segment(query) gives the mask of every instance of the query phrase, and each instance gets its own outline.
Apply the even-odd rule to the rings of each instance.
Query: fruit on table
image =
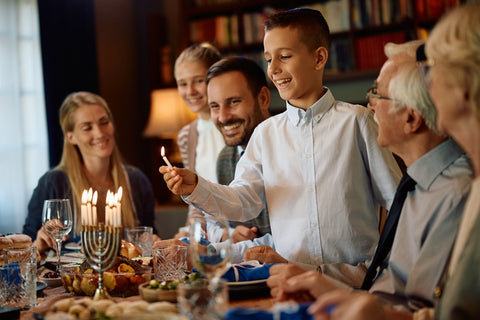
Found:
[[[108,270],[103,273],[103,284],[105,289],[113,296],[129,296],[138,294],[138,285],[150,280],[151,274],[151,269],[147,267],[143,267],[138,263],[122,257]],[[93,296],[98,286],[98,275],[86,262],[80,266],[75,266],[68,268],[64,268],[61,272],[62,281],[65,289],[69,292],[73,292],[77,295],[84,295]]]

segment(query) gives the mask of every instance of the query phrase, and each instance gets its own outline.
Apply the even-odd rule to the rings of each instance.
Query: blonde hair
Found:
[[[84,171],[83,158],[81,153],[77,146],[70,143],[66,138],[66,133],[74,130],[75,122],[75,113],[82,105],[98,105],[104,108],[108,117],[113,125],[113,119],[112,114],[105,100],[98,95],[88,92],[75,92],[68,95],[63,102],[59,113],[60,123],[64,136],[64,143],[62,157],[60,162],[56,169],[63,171],[67,176],[69,180],[72,194],[75,216],[74,214],[75,227],[74,234],[78,235],[80,231],[80,219],[81,193],[92,186]],[[124,167],[120,153],[115,142],[110,159],[110,170],[114,182],[115,192],[120,185],[124,190],[122,200],[122,223],[123,227],[132,227],[136,225],[136,213],[131,193],[131,189],[127,173]]]
[[[216,47],[211,44],[207,42],[203,42],[199,44],[194,44],[188,47],[180,53],[175,62],[174,69],[174,74],[176,78],[176,72],[180,64],[184,62],[195,62],[202,63],[207,70],[208,70],[210,66],[221,59],[221,55],[219,51]]]
[[[426,56],[436,62],[444,64],[448,67],[449,72],[446,76],[452,85],[465,90],[468,94],[468,101],[474,112],[479,122],[480,120],[480,3],[473,3],[458,7],[445,15],[436,25],[429,36],[426,43]]]

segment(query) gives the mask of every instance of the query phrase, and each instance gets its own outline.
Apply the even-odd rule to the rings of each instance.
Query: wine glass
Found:
[[[181,291],[179,303],[181,308],[190,319],[223,319],[223,314],[226,312],[225,307],[228,300],[228,295],[225,284],[221,277],[228,269],[231,263],[231,241],[228,224],[225,220],[215,220],[215,224],[207,223],[207,233],[202,229],[202,220],[196,218],[191,224],[190,228],[189,249],[192,262],[197,271],[207,278],[207,286],[205,289],[209,294],[202,293],[199,289],[194,287]],[[215,243],[214,247],[211,243]]]
[[[42,220],[43,227],[46,233],[56,241],[57,263],[57,272],[60,268],[60,262],[61,246],[63,238],[71,231],[73,222],[72,216],[72,212],[69,199],[52,199],[44,201]]]
[[[202,227],[202,220],[196,219],[191,223],[190,230],[190,246],[192,258],[192,262],[196,269],[209,280],[210,283],[217,282],[230,266],[231,256],[231,239],[229,235],[229,229],[228,224],[225,220],[219,219],[214,221],[216,225],[208,224],[207,231],[206,233]],[[217,243],[216,249],[211,243]]]

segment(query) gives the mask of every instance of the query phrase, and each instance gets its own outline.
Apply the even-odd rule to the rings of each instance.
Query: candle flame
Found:
[[[161,156],[164,157],[165,155],[165,149],[163,145],[161,148]]]
[[[88,191],[87,201],[90,202],[91,202],[93,194],[93,191],[91,187]]]
[[[82,204],[86,204],[88,195],[87,192],[87,190],[84,190],[82,194],[82,198],[81,200]]]
[[[116,200],[119,202],[121,201],[123,192],[123,188],[120,186],[118,189],[117,194],[115,196]]]
[[[93,194],[93,197],[92,204],[95,205],[97,204],[98,193],[96,190]]]
[[[106,199],[106,203],[110,208],[112,205],[112,192],[109,190],[108,190]]]

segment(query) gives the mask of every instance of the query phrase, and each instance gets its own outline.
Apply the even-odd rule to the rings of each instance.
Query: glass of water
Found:
[[[37,250],[35,246],[31,246],[24,248],[9,248],[0,250],[0,306],[16,308],[29,308],[36,305],[36,285],[37,263]]]

